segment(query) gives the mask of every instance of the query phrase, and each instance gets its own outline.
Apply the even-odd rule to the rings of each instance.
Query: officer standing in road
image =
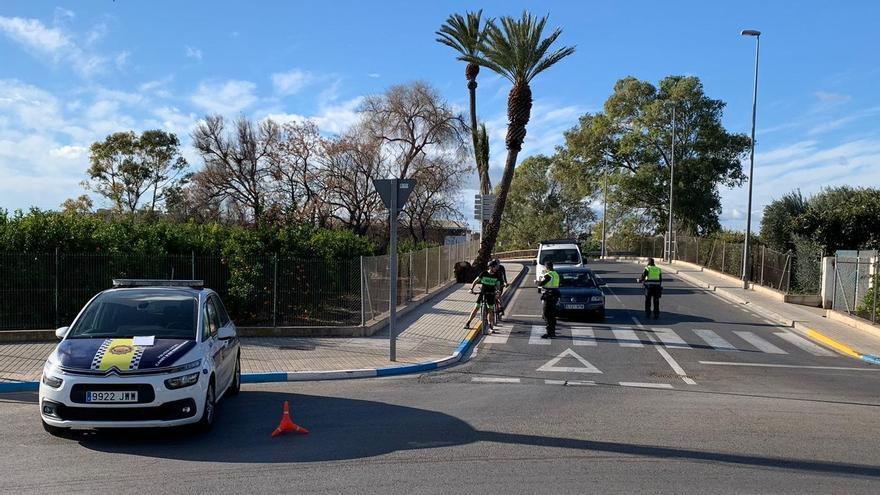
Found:
[[[548,261],[545,265],[546,271],[544,279],[537,284],[544,289],[541,298],[543,302],[543,314],[546,324],[546,332],[541,338],[556,338],[556,306],[560,296],[559,290],[560,276],[554,269],[553,263]]]
[[[649,258],[647,266],[638,281],[643,284],[645,288],[645,310],[646,318],[651,319],[651,306],[653,301],[653,319],[659,319],[659,302],[662,291],[662,272],[660,268],[656,266],[653,258]]]

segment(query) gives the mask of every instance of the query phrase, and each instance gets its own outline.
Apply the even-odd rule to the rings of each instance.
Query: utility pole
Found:
[[[755,138],[756,116],[756,107],[758,84],[758,70],[760,39],[761,32],[756,30],[743,30],[740,35],[747,36],[751,36],[756,38],[756,46],[753,97],[751,139],[749,184],[746,231],[744,241],[742,274],[743,288],[747,290],[749,282],[751,263],[749,262],[750,252],[750,238],[752,203],[752,197],[754,178],[754,160]]]
[[[601,258],[605,258],[607,255],[606,243],[607,227],[606,221],[607,211],[607,190],[608,186],[607,167],[607,163],[606,163],[604,174],[603,204],[602,231]]]
[[[675,107],[673,102],[672,111],[672,133],[670,171],[669,198],[668,226],[667,237],[667,245],[666,260],[669,264],[672,262],[673,240],[673,192],[674,182],[675,160],[675,142],[676,120]]]

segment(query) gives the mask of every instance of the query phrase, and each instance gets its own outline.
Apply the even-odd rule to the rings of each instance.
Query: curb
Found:
[[[481,333],[482,322],[477,322],[475,326],[459,344],[453,354],[440,359],[420,363],[398,366],[393,366],[371,369],[360,369],[321,371],[248,373],[241,373],[241,383],[261,383],[313,381],[394,376],[416,373],[434,370],[452,365],[462,360]],[[0,382],[0,393],[35,391],[39,390],[39,382],[34,381],[26,382]],[[523,269],[510,285],[517,288],[528,270]]]
[[[686,274],[679,270],[667,265],[670,271],[688,283],[697,287],[710,290],[720,297],[736,304],[748,305],[761,315],[774,320],[788,327],[796,330],[801,334],[846,356],[864,361],[870,364],[880,365],[880,357],[861,353],[850,347],[820,332],[797,321],[789,319],[772,311],[752,303],[737,296],[722,288],[705,283]],[[635,263],[639,262],[626,260],[626,262]]]

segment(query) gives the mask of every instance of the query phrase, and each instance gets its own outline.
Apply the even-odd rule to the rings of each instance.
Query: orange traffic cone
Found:
[[[279,426],[272,432],[271,436],[274,437],[281,435],[287,432],[291,432],[309,434],[308,430],[296,424],[291,420],[288,401],[285,401],[283,407],[283,415]]]

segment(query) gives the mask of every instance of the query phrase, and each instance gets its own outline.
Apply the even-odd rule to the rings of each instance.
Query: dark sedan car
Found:
[[[605,297],[601,287],[605,283],[597,278],[590,269],[582,267],[560,267],[556,269],[560,276],[560,298],[557,304],[558,316],[567,317],[592,316],[598,321],[604,321],[605,315]]]

